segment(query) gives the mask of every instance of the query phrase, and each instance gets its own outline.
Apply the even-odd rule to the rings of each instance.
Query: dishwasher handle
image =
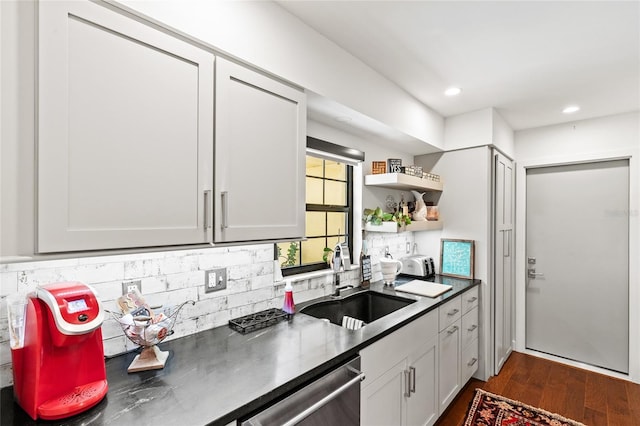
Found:
[[[296,424],[331,401],[336,398],[347,390],[352,386],[357,383],[365,379],[365,373],[360,372],[357,376],[347,382],[335,390],[300,413],[283,424],[282,426],[292,426]]]

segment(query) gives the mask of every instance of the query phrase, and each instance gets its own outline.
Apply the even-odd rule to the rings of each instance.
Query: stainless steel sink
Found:
[[[342,318],[346,315],[361,320],[367,324],[372,322],[415,302],[415,300],[369,290],[360,292],[338,299],[322,301],[308,305],[301,309],[300,312],[317,318],[327,319],[332,323],[338,325],[342,325]]]

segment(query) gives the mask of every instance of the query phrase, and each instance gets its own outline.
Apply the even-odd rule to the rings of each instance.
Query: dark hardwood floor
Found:
[[[487,382],[471,379],[437,422],[435,426],[457,426],[462,424],[476,388],[481,388],[487,391],[576,420],[590,426],[640,426],[640,385],[517,352],[513,352],[498,376],[494,376]]]

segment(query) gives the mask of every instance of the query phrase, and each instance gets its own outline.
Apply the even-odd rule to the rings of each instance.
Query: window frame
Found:
[[[311,137],[307,137],[307,151],[306,156],[311,156],[327,161],[339,162],[345,165],[346,199],[347,206],[341,206],[305,203],[305,212],[330,212],[347,213],[345,234],[350,253],[353,253],[355,227],[354,222],[355,215],[354,208],[354,164],[364,160],[364,152],[349,148]],[[317,262],[308,264],[282,268],[283,277],[305,273],[326,270],[330,268],[327,262]],[[274,259],[279,261],[277,253],[277,244],[274,244]],[[324,239],[339,237],[343,235],[333,235],[324,234]],[[337,181],[339,180],[324,177],[324,166],[322,181]],[[302,258],[302,245],[300,240],[299,251],[300,263]],[[309,177],[318,178],[317,176],[307,176],[305,166],[305,179]]]

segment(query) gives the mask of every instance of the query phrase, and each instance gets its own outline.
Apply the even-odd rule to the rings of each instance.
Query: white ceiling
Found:
[[[640,109],[640,1],[617,1],[277,1],[282,7],[445,117],[494,106],[515,130],[626,112]],[[462,87],[463,93],[456,97],[445,97],[443,91],[451,85]],[[570,104],[580,105],[581,111],[570,115],[561,114],[561,109]]]

